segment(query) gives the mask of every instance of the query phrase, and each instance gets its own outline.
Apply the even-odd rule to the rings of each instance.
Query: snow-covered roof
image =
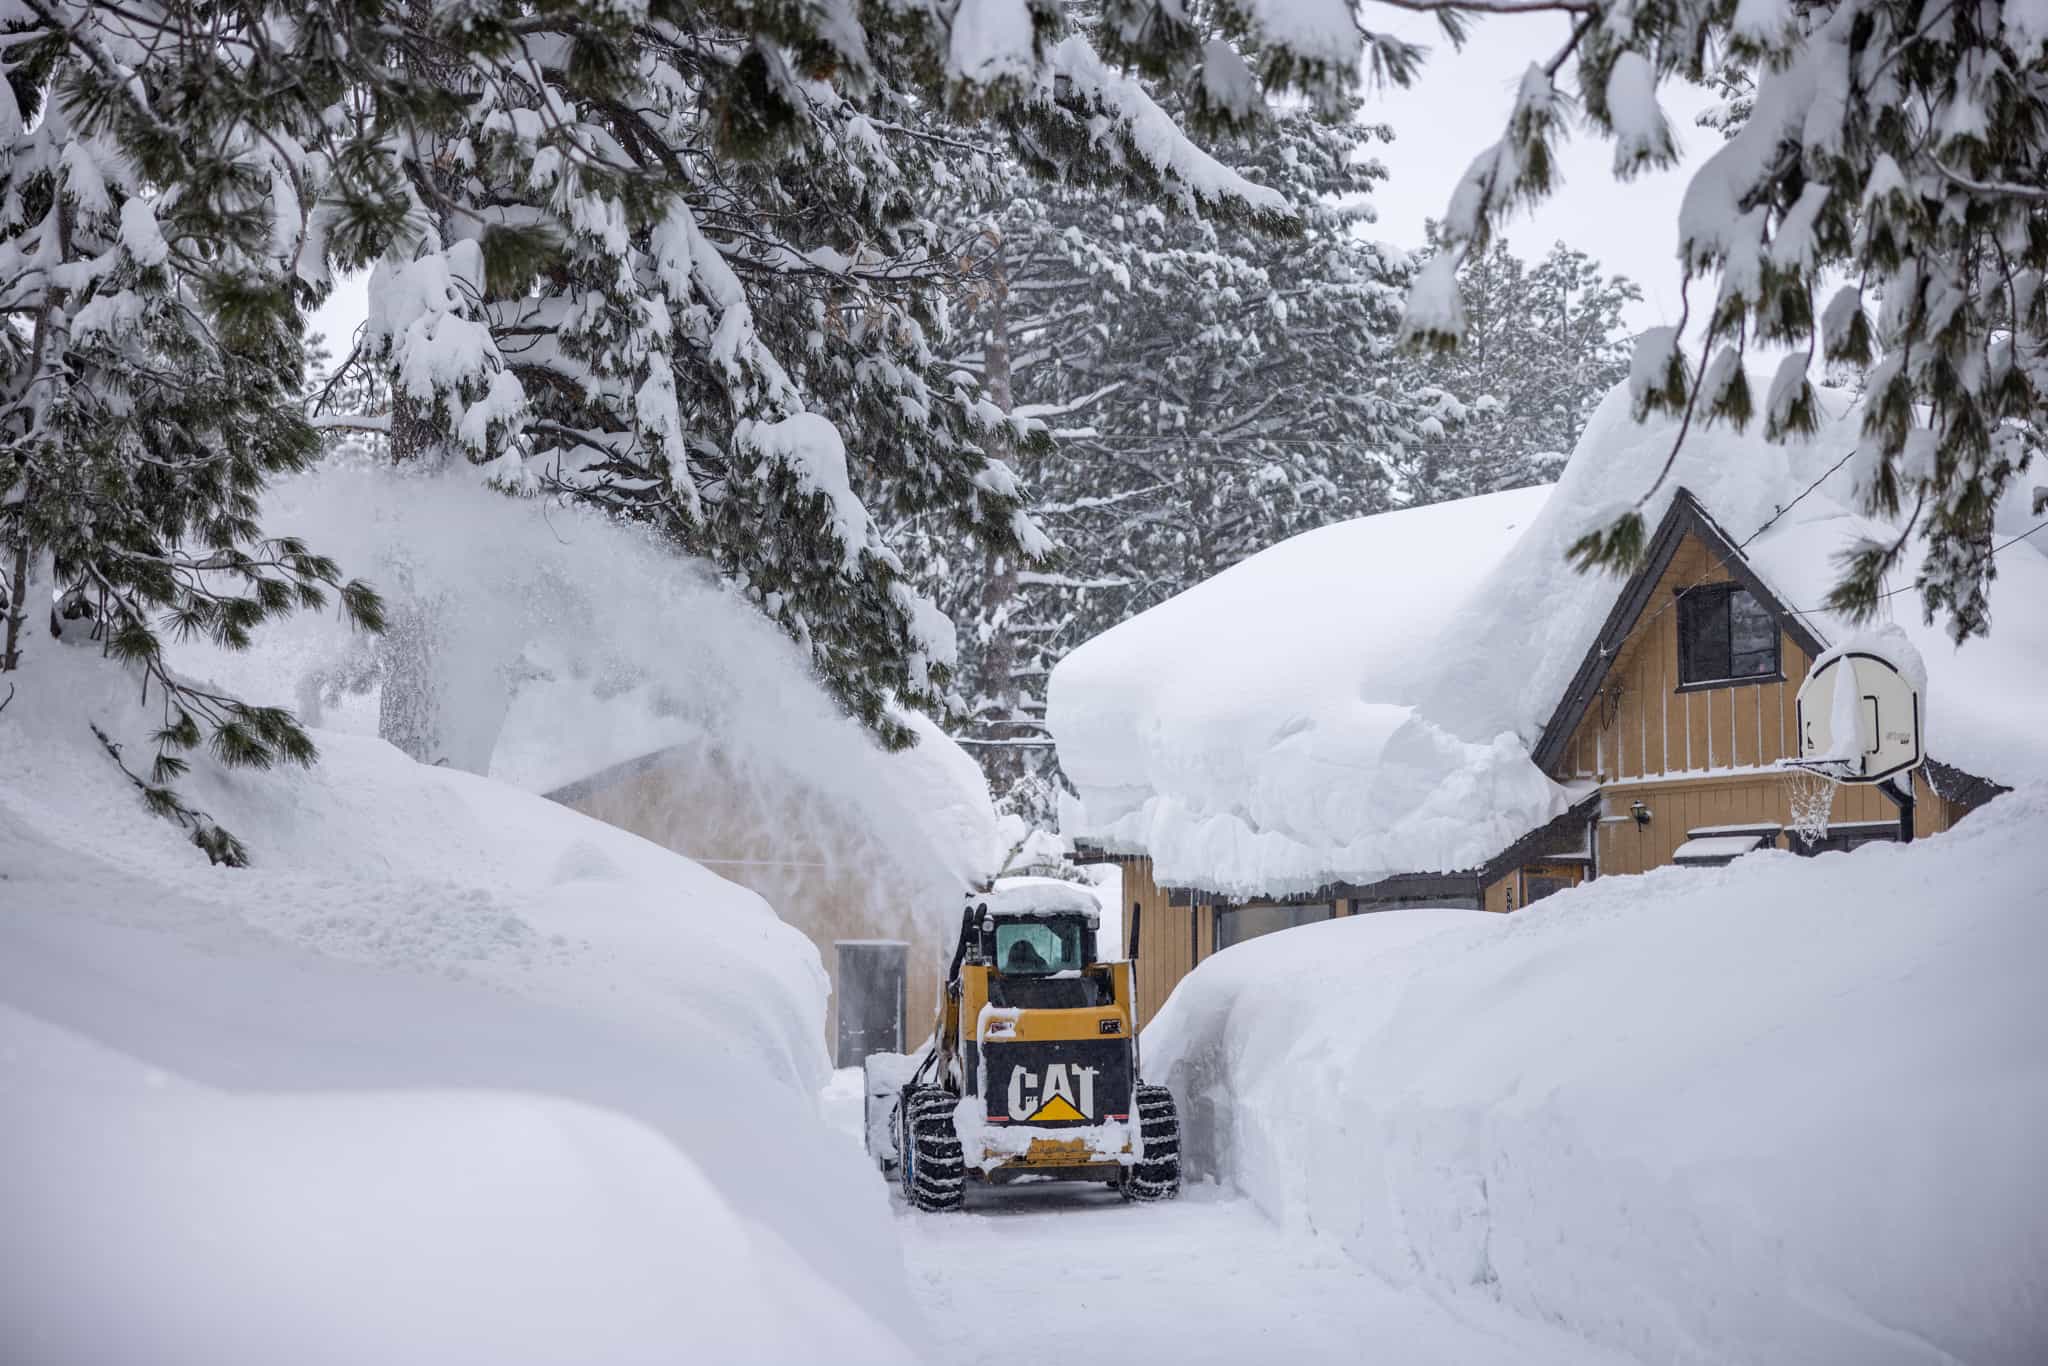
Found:
[[[1669,419],[1636,424],[1619,389],[1596,412],[1558,484],[1371,516],[1320,529],[1275,546],[1084,644],[1054,670],[1047,719],[1080,802],[1062,818],[1070,834],[1151,854],[1160,882],[1241,894],[1301,892],[1334,880],[1366,882],[1397,873],[1472,868],[1564,809],[1568,795],[1535,766],[1529,754],[1614,604],[1622,581],[1570,569],[1565,550],[1653,484],[1676,435]],[[1822,642],[1844,638],[1849,625],[1817,609],[1836,575],[1835,558],[1860,537],[1882,531],[1852,509],[1867,459],[1854,455],[1861,421],[1848,395],[1822,391],[1823,429],[1808,443],[1778,447],[1722,427],[1692,431],[1646,515],[1654,527],[1683,486],[1738,544],[1778,517],[1744,552],[1751,566]],[[2048,734],[2036,704],[2048,658],[2048,550],[2034,537],[2001,554],[1991,591],[1992,635],[1957,648],[1921,615],[1910,589],[1891,602],[1928,669],[1926,744],[1932,757],[2007,784],[2048,776]],[[2033,525],[2025,494],[2048,470],[2023,473],[1997,520],[2001,539]],[[1918,549],[1896,583],[1910,586]]]

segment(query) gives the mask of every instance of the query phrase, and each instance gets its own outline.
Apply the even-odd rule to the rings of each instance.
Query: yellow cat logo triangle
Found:
[[[1082,1121],[1086,1117],[1070,1102],[1065,1097],[1055,1094],[1037,1109],[1026,1122],[1045,1121]]]

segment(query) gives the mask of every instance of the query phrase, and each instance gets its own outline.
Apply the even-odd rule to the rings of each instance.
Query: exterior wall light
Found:
[[[1653,812],[1643,801],[1637,800],[1632,803],[1630,809],[1630,815],[1639,828],[1646,826],[1651,822]]]

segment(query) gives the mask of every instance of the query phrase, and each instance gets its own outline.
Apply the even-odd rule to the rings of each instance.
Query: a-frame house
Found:
[[[1788,835],[1789,795],[1777,760],[1795,752],[1795,697],[1812,661],[1826,647],[1802,612],[1775,592],[1698,499],[1681,488],[1660,521],[1637,571],[1621,584],[1599,631],[1530,751],[1535,764],[1575,799],[1568,810],[1469,869],[1400,874],[1363,884],[1336,881],[1311,892],[1267,899],[1226,897],[1195,887],[1160,886],[1144,851],[1095,849],[1080,841],[1082,856],[1122,864],[1125,899],[1141,928],[1141,1007],[1156,1011],[1181,977],[1218,948],[1273,930],[1332,917],[1420,904],[1510,912],[1586,879],[1678,865],[1717,866],[1762,846],[1817,852],[1902,837],[1900,806],[1871,786],[1843,786],[1837,793],[1828,838],[1815,849]],[[1918,837],[1939,833],[2003,788],[1941,762],[1938,752],[1914,775],[1913,832]]]

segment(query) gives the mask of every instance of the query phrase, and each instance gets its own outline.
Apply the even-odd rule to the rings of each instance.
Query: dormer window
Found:
[[[1747,590],[1731,583],[1696,586],[1679,598],[1679,678],[1681,686],[1771,678],[1780,675],[1779,628],[1770,611]]]

